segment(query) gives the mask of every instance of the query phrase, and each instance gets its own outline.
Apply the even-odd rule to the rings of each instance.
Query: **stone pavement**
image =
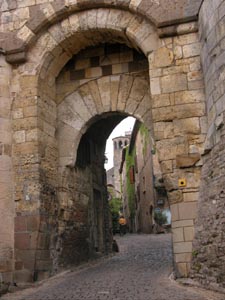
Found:
[[[85,267],[64,273],[50,279],[46,282],[36,287],[31,288],[12,294],[8,294],[2,297],[2,300],[100,300],[169,300],[225,300],[225,295],[193,287],[182,286],[168,277],[172,272],[172,259],[171,238],[171,234],[159,235],[140,235],[134,234],[121,237],[116,237],[120,248],[120,253],[108,259],[104,259],[97,263],[91,264]]]

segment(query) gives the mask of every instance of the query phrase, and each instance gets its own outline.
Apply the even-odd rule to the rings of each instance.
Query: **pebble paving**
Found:
[[[170,275],[173,271],[171,238],[171,234],[154,235],[134,234],[121,237],[116,237],[121,252],[110,258],[101,260],[97,263],[86,265],[86,267],[69,271],[52,278],[38,286],[3,296],[1,300],[100,300],[198,300],[225,300],[225,295],[195,287],[191,287],[183,286],[170,279]]]

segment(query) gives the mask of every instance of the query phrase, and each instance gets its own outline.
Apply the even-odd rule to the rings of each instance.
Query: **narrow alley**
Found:
[[[66,272],[50,279],[44,283],[34,287],[3,296],[1,300],[100,300],[108,299],[113,300],[166,300],[170,299],[177,300],[223,300],[225,295],[192,287],[183,286],[169,278],[173,268],[172,263],[171,234],[156,235],[138,234],[127,235],[122,237],[116,236],[117,241],[121,252],[110,258],[104,259],[97,263],[91,263],[87,266]]]

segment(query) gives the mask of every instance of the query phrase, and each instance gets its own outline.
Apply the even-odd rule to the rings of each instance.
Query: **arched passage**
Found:
[[[70,205],[68,195],[73,189],[67,191],[66,187],[74,175],[74,169],[78,147],[82,137],[97,119],[107,113],[115,112],[134,116],[144,123],[152,132],[155,139],[170,200],[173,205],[173,219],[175,223],[175,231],[183,231],[180,237],[175,236],[175,253],[178,254],[177,265],[181,274],[187,275],[193,239],[193,222],[196,212],[196,202],[198,193],[200,166],[194,166],[200,157],[199,153],[205,136],[200,124],[204,115],[204,95],[202,89],[190,88],[189,75],[191,61],[185,59],[175,46],[176,40],[160,40],[153,25],[146,20],[126,11],[104,8],[76,13],[50,27],[40,37],[28,53],[28,61],[17,68],[14,74],[16,96],[13,109],[18,110],[23,104],[26,108],[23,117],[15,123],[15,146],[13,150],[15,158],[15,173],[20,175],[20,179],[16,178],[17,215],[16,219],[29,224],[25,236],[19,227],[16,233],[16,261],[20,267],[16,274],[25,274],[26,279],[41,278],[60,266],[61,236],[66,235],[64,222],[54,216],[61,215],[79,237],[80,229],[69,222],[72,215],[76,221],[80,217],[61,207]],[[84,65],[76,70],[73,55],[78,54],[81,49],[109,42],[126,44],[131,48],[141,49],[145,56],[143,66],[139,60],[139,53],[135,51],[130,61],[113,62],[113,52],[110,64],[96,63],[99,53],[79,63]],[[181,189],[178,184],[181,178],[187,179],[188,185]],[[88,198],[82,197],[78,202],[85,206]],[[22,168],[18,161],[27,163]],[[187,240],[184,236],[185,229],[188,233]],[[103,60],[110,59],[103,53]],[[119,57],[124,59],[123,53],[119,52]],[[25,245],[20,243],[22,237],[25,241]],[[81,225],[81,229],[85,232],[86,228]],[[30,254],[26,258],[24,252]],[[93,65],[86,66],[85,62]],[[32,177],[29,175],[32,168]]]

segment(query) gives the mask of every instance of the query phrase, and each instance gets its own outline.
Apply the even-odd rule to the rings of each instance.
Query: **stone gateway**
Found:
[[[1,0],[0,5],[0,215],[1,220],[0,235],[0,272],[2,281],[32,281],[44,279],[69,266],[111,251],[112,246],[111,225],[108,208],[106,181],[104,166],[105,142],[113,129],[125,116],[133,116],[147,127],[154,141],[172,213],[173,253],[177,276],[191,277],[212,288],[225,288],[225,227],[224,222],[225,202],[225,133],[224,129],[225,91],[225,0],[194,0],[43,0]]]

